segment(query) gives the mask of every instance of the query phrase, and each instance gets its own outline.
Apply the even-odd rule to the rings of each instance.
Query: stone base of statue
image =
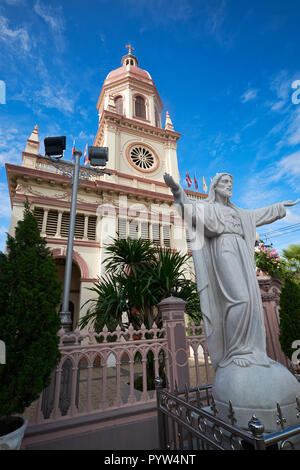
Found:
[[[300,384],[294,376],[282,365],[274,361],[268,366],[251,365],[247,367],[241,367],[233,363],[223,368],[217,368],[212,391],[218,412],[218,417],[229,423],[242,428],[248,430],[248,423],[254,413],[263,424],[266,432],[277,432],[283,429],[292,426],[300,425],[300,411],[299,407],[300,389]]]

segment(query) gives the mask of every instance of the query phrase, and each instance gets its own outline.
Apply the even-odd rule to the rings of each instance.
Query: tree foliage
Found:
[[[60,326],[60,319],[56,311],[61,295],[61,286],[58,280],[56,266],[44,239],[40,235],[36,219],[30,209],[26,201],[23,220],[18,222],[14,237],[8,235],[6,254],[0,253],[0,339],[4,341],[6,346],[6,364],[0,365],[0,418],[7,417],[15,413],[22,413],[36,399],[47,385],[51,372],[59,360],[58,341],[57,332]]]
[[[79,322],[80,327],[85,328],[89,323],[93,323],[96,331],[101,332],[105,323],[110,331],[114,331],[117,325],[126,326],[122,320],[122,314],[127,313],[128,322],[133,324],[135,329],[139,329],[143,323],[149,329],[154,322],[161,327],[162,321],[157,305],[160,301],[172,295],[179,297],[187,301],[186,311],[193,318],[197,319],[201,318],[200,304],[196,284],[187,278],[188,270],[187,262],[190,257],[171,250],[151,246],[151,242],[143,239],[121,239],[115,238],[106,247],[107,256],[104,262],[106,273],[90,290],[95,293],[97,297],[86,302],[89,306],[87,313]]]
[[[295,281],[294,279],[287,277],[282,288],[280,298],[280,310],[279,314],[280,320],[280,334],[279,338],[282,349],[286,356],[290,358],[295,350],[291,347],[293,342],[300,339],[300,284]]]
[[[287,248],[282,250],[283,256],[285,259],[285,275],[288,277],[293,278],[296,282],[300,282],[300,245],[298,244],[292,244],[287,247]]]

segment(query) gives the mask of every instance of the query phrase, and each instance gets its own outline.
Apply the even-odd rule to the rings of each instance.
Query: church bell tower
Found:
[[[122,57],[121,66],[108,74],[104,82],[97,104],[99,115],[99,126],[94,142],[94,146],[104,146],[109,148],[109,160],[107,168],[117,174],[130,174],[136,177],[159,182],[163,182],[164,171],[169,173],[179,182],[179,174],[177,162],[177,144],[180,134],[174,131],[174,127],[167,111],[163,128],[162,123],[162,113],[163,105],[154,83],[149,73],[140,67],[137,57],[132,53],[133,49],[131,45],[127,45],[128,53]]]

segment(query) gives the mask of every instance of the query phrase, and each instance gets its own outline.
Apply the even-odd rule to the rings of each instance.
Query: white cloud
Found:
[[[271,92],[275,94],[275,100],[270,101],[266,104],[271,108],[272,111],[282,111],[286,112],[288,110],[291,103],[292,90],[291,86],[294,80],[284,69],[276,75],[276,76],[272,78],[270,85]],[[287,105],[287,108],[284,107]]]
[[[243,104],[253,100],[256,99],[258,93],[258,89],[256,89],[250,88],[243,93],[241,97],[241,101]]]
[[[3,235],[7,234],[5,233],[8,232],[8,227],[6,226],[0,226],[0,236]]]
[[[0,168],[6,164],[4,163],[21,163],[21,153],[25,148],[26,144],[26,140],[29,135],[25,138],[25,136],[15,128],[4,124],[0,122]]]
[[[300,208],[297,207],[299,206],[293,206],[293,208],[292,210],[287,208],[286,211],[286,216],[283,221],[289,225],[300,223]]]
[[[65,48],[65,41],[63,36],[64,28],[65,30],[62,8],[61,6],[54,8],[48,5],[42,5],[38,0],[34,5],[33,9],[34,9],[35,13],[43,19],[49,27],[53,34],[54,41],[58,50],[61,50]]]
[[[5,0],[5,4],[6,3],[11,6],[17,6],[25,3],[25,0]]]
[[[9,218],[11,215],[11,206],[9,192],[8,187],[6,183],[0,183],[0,217],[3,218]],[[1,222],[3,225],[3,220]]]
[[[168,26],[172,23],[177,22],[184,22],[191,18],[193,14],[193,9],[190,0],[181,0],[179,3],[178,0],[170,0],[166,3],[165,0],[153,0],[150,2],[147,0],[139,0],[137,3],[136,0],[127,0],[128,6],[129,6],[128,11],[147,20],[147,22],[141,26],[140,31],[148,30],[151,28]]]
[[[269,183],[278,181],[283,178],[289,179],[291,183],[291,181],[296,178],[300,177],[300,151],[298,151],[280,159],[274,166],[268,179]]]
[[[89,140],[94,139],[94,134],[87,134],[86,132],[82,131],[81,131],[78,136],[79,139],[84,139]]]
[[[41,5],[39,2],[36,2],[34,6],[34,10],[49,26],[53,31],[61,33],[64,28],[63,23],[63,21],[61,15],[61,8],[60,8],[55,11],[51,11],[48,6]]]
[[[15,51],[19,47],[24,52],[29,52],[30,48],[30,43],[28,31],[25,27],[14,29],[10,28],[8,24],[8,20],[4,16],[0,16],[0,39],[8,46],[13,47]]]
[[[287,131],[286,135],[287,139],[287,143],[290,145],[296,145],[300,143],[300,108],[296,107],[294,111],[291,113],[290,122]]]
[[[226,32],[225,23],[228,14],[227,9],[227,4],[225,0],[221,1],[213,2],[212,0],[204,3],[206,21],[204,27],[208,34],[210,34],[219,45],[225,48],[229,48],[232,46],[236,33],[233,33],[232,27],[229,34],[227,30]]]
[[[268,186],[264,184],[264,179],[262,175],[256,175],[249,179],[246,186],[241,198],[242,204],[246,209],[254,209],[272,204],[278,200],[278,194],[279,192],[277,188],[268,188]]]
[[[56,86],[48,84],[44,84],[42,88],[34,93],[35,100],[42,105],[48,108],[53,108],[57,109],[62,112],[67,113],[74,113],[74,101],[73,97],[69,96],[69,92],[64,88],[60,88]]]
[[[257,121],[257,118],[254,118],[251,120],[242,127],[241,131],[243,131],[255,125]]]
[[[242,201],[245,206],[249,208],[254,208],[282,201],[282,202],[292,198],[293,192],[298,197],[300,197],[300,193],[299,189],[300,185],[300,151],[297,151],[278,160],[277,162],[273,162],[265,167],[262,171],[254,173],[247,181],[246,190],[242,197]]]

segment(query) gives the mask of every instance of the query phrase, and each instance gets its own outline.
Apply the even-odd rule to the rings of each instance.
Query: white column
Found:
[[[56,237],[60,238],[61,236],[61,229],[62,217],[63,211],[59,210],[61,211],[58,211],[58,215],[57,228],[55,236]]]
[[[103,146],[109,148],[109,156],[108,167],[111,169],[117,169],[116,166],[117,163],[116,158],[116,150],[117,152],[116,143],[116,130],[115,126],[110,125],[106,125],[105,127],[104,136],[104,141]],[[108,181],[112,181],[113,176],[109,176],[110,180]]]
[[[155,126],[155,103],[154,96],[149,96],[149,112],[150,114],[149,119],[151,123],[151,125]]]
[[[164,149],[165,159],[167,167],[167,172],[168,172],[172,175],[176,182],[180,182],[180,177],[178,168],[177,157],[177,144],[173,142],[167,142],[169,143],[165,144]]]
[[[133,106],[132,94],[132,90],[129,88],[130,89],[126,90],[125,99],[127,113],[126,111],[126,117],[129,117],[127,118],[132,119],[133,117]]]
[[[23,216],[24,206],[23,204],[14,204],[12,210],[10,222],[10,224],[8,232],[10,235],[14,237],[15,235],[15,229],[17,224],[19,220],[23,220]]]
[[[88,215],[85,215],[84,226],[84,234],[83,238],[84,240],[88,240]]]
[[[49,209],[44,209],[43,219],[41,232],[41,236],[46,236],[46,228],[48,215]]]
[[[107,256],[105,248],[106,244],[111,242],[112,238],[115,238],[117,229],[117,217],[115,213],[106,213],[101,218],[99,230],[100,232],[100,259],[99,276],[103,275],[105,273],[105,269],[103,265],[103,262]]]

